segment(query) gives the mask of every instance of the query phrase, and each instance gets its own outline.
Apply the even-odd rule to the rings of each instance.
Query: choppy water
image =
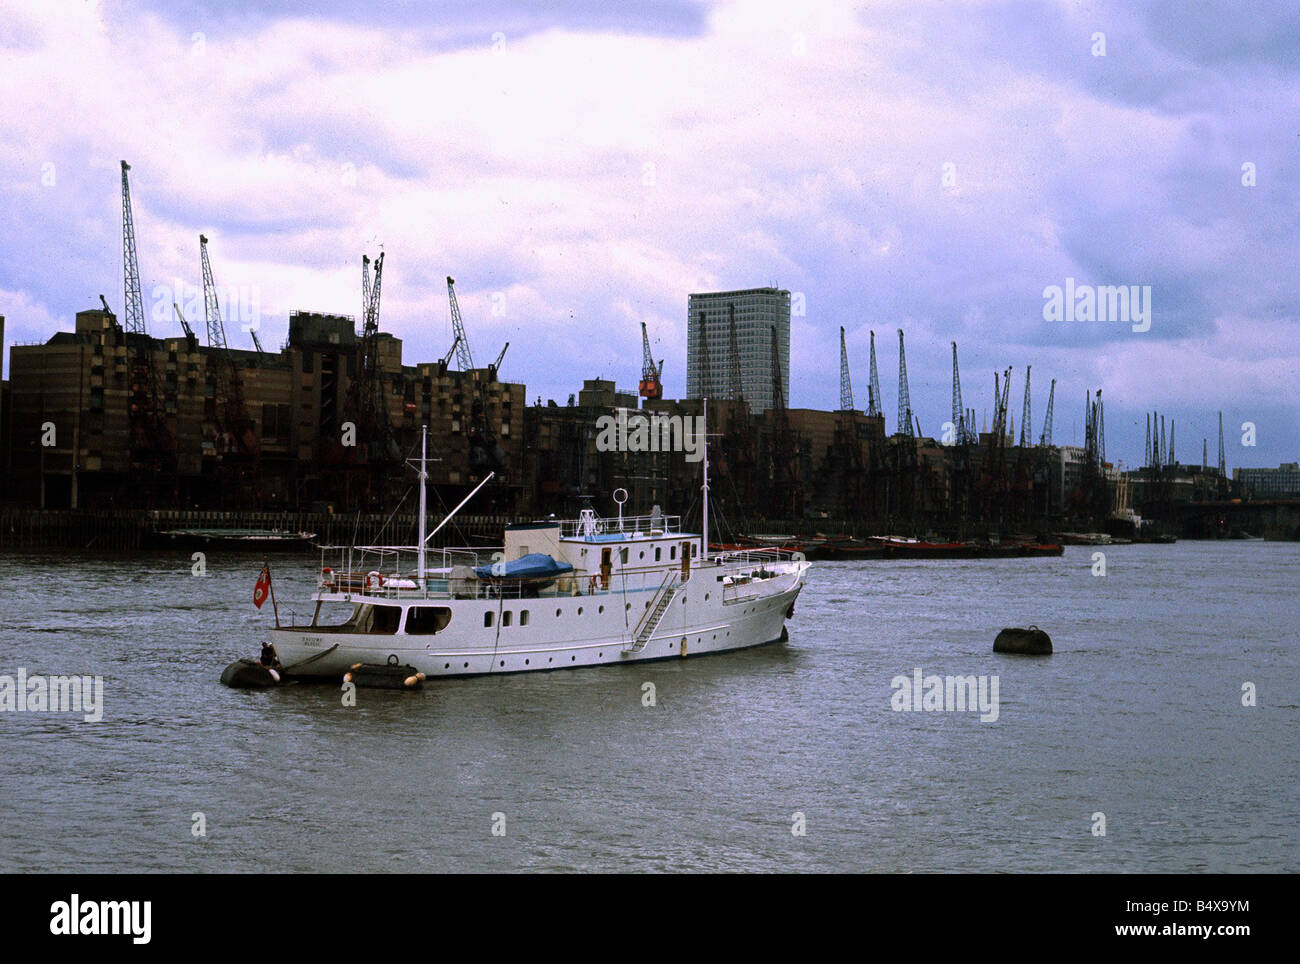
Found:
[[[1300,871],[1300,671],[1297,591],[1300,544],[1187,543],[1107,548],[1108,576],[1091,575],[1091,548],[1068,548],[1062,560],[817,564],[784,645],[685,661],[443,682],[416,694],[362,690],[356,708],[345,708],[331,685],[296,685],[269,692],[236,692],[218,684],[219,671],[233,656],[254,654],[269,616],[249,602],[258,564],[251,557],[209,555],[209,577],[194,578],[187,554],[125,557],[0,555],[4,603],[0,673],[87,673],[105,677],[104,719],[88,724],[75,715],[0,713],[0,870],[410,871],[497,870]],[[983,724],[975,714],[893,712],[890,681],[919,667],[926,673],[999,676],[1000,718]],[[1007,657],[990,652],[998,628],[1033,623],[1050,630],[1058,651],[1050,658]],[[315,558],[276,563],[281,610],[308,598]],[[1258,707],[1240,705],[1245,681],[1258,687]],[[645,681],[656,684],[657,706],[641,705]],[[196,811],[206,815],[206,838],[191,833]],[[806,836],[791,834],[794,812],[805,814]],[[1106,836],[1091,833],[1096,812],[1105,813]],[[494,814],[505,814],[505,836],[492,836]]]

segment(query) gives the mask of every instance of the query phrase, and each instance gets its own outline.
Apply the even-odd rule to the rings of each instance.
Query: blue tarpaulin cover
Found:
[[[499,564],[495,573],[492,565],[479,566],[473,571],[481,578],[537,578],[549,576],[556,576],[572,571],[572,565],[558,561],[548,554],[538,553],[531,553],[505,563],[503,573]]]

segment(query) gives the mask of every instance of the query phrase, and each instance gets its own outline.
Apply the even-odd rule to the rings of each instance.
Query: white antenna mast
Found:
[[[703,541],[701,557],[701,561],[707,561],[709,549],[709,478],[707,404],[707,398],[703,398],[704,443],[703,472],[702,492],[703,496]]]

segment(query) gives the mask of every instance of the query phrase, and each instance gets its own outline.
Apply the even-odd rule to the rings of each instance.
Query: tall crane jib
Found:
[[[697,397],[702,398],[713,397],[712,377],[710,362],[710,350],[708,342],[708,334],[707,317],[704,311],[699,311],[698,318],[697,355],[699,384]]]
[[[453,329],[453,337],[457,339],[456,355],[458,364],[461,370],[467,372],[475,368],[468,340],[465,331],[454,287],[454,278],[446,276],[450,310]]]
[[[854,407],[850,374],[845,336],[845,328],[840,326],[840,359],[841,363],[840,382],[840,410],[845,412],[852,411]]]
[[[1050,384],[1049,395],[1044,423],[1039,443],[1041,447],[1052,446],[1054,405],[1054,392],[1056,379],[1052,379]]]
[[[729,305],[729,330],[728,334],[729,356],[729,395],[732,401],[744,401],[744,394],[738,336],[734,305]]]
[[[1019,447],[1026,448],[1032,445],[1032,436],[1031,421],[1032,417],[1031,406],[1031,366],[1027,366],[1025,388],[1022,413],[1021,431],[1019,441]]]
[[[970,441],[966,424],[965,413],[961,392],[957,350],[957,345],[955,341],[951,342],[952,349],[953,366],[952,385],[952,431],[957,445],[965,445]]]
[[[138,262],[129,179],[130,165],[123,159],[120,163],[122,208],[125,318],[124,332],[130,359],[130,391],[128,395],[128,419],[130,442],[130,461],[136,481],[155,481],[161,473],[174,474],[176,453],[174,441],[164,416],[161,386],[151,340],[147,330]]]
[[[868,415],[874,417],[883,417],[881,392],[877,366],[877,361],[874,338],[874,331],[870,331],[870,363]]]
[[[200,233],[200,257],[206,321],[209,349],[209,369],[213,377],[214,419],[222,442],[221,455],[249,458],[257,458],[260,448],[255,427],[246,410],[241,373],[228,345],[220,308],[218,290],[215,283],[208,252],[208,238]]]
[[[663,394],[663,387],[660,378],[660,371],[653,358],[646,323],[642,321],[643,359],[641,379],[639,385],[639,393],[641,397],[649,399],[660,399]]]
[[[914,437],[915,433],[908,386],[903,330],[899,328],[898,332],[899,338],[899,391],[898,414],[898,434],[907,437]]]

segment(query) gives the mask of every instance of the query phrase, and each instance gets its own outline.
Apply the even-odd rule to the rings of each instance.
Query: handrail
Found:
[[[655,612],[661,599],[679,573],[675,569],[668,571],[651,601],[650,605],[646,607],[645,611],[632,634],[634,640],[638,638],[646,623],[651,618],[651,614]]]
[[[618,518],[597,517],[593,520],[595,524],[595,531],[601,534],[623,534],[660,532],[665,535],[676,535],[681,533],[681,517],[676,515],[640,515],[623,517],[621,526]],[[580,537],[585,534],[586,520],[558,520],[562,538]]]

